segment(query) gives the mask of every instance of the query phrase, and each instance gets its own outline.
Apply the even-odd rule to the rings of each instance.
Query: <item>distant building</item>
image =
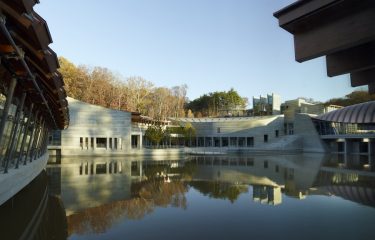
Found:
[[[259,116],[276,115],[280,114],[281,97],[278,95],[273,93],[271,94],[267,94],[267,96],[263,97],[264,96],[259,96],[259,98],[255,97],[253,97],[253,110],[252,112],[253,116]]]
[[[301,114],[299,113],[306,114],[319,115],[338,109],[342,108],[341,106],[333,105],[326,106],[322,103],[314,103],[308,102],[303,98],[297,98],[297,99],[285,101],[281,106],[281,113],[284,114],[285,118],[284,133],[286,135],[293,135],[294,133],[294,123],[296,114]]]

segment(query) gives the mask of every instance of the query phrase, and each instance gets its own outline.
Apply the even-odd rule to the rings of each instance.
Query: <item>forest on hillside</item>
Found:
[[[330,104],[342,106],[347,106],[370,101],[375,101],[375,94],[370,94],[366,91],[360,90],[356,90],[358,91],[353,91],[352,93],[345,95],[345,97],[338,98],[334,98],[329,100],[324,104],[326,105],[330,105]]]
[[[169,117],[216,117],[232,110],[245,110],[248,103],[248,99],[239,95],[237,91],[232,88],[227,91],[221,91],[211,92],[191,101],[187,97],[187,92],[188,86],[185,84],[169,88],[156,86],[151,82],[139,76],[130,77],[125,79],[106,68],[97,66],[91,67],[84,65],[77,66],[65,58],[61,57],[59,59],[60,66],[59,70],[63,77],[65,84],[65,88],[68,96],[89,103],[113,109],[140,113],[158,120],[165,120]],[[353,91],[353,92],[341,98],[334,98],[325,102],[325,106],[331,104],[345,106],[375,100],[375,94],[370,94],[366,91]],[[310,98],[309,102],[314,102]]]
[[[67,95],[81,101],[113,109],[134,112],[138,112],[144,115],[160,120],[164,120],[168,117],[194,117],[217,116],[220,110],[238,108],[244,109],[247,104],[247,99],[242,97],[233,89],[227,91],[217,92],[206,94],[190,102],[187,98],[187,92],[188,86],[185,84],[169,88],[156,86],[151,82],[139,76],[131,77],[125,79],[106,68],[96,66],[92,67],[81,65],[77,66],[65,58],[61,57],[59,59],[60,66],[59,70],[63,77],[65,84]]]
[[[92,104],[114,109],[140,113],[154,118],[160,120],[164,120],[168,117],[185,117],[185,105],[186,101],[187,85],[176,86],[171,88],[154,86],[153,83],[141,77],[131,77],[124,79],[106,68],[100,67],[89,67],[85,65],[81,65],[77,66],[65,58],[61,57],[59,59],[60,67],[59,71],[63,76],[67,95],[78,100]]]

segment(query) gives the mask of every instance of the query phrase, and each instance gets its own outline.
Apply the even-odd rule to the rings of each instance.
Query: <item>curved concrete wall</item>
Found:
[[[48,158],[48,153],[46,153],[40,157],[32,162],[27,164],[26,166],[20,165],[19,169],[10,168],[6,174],[0,173],[0,205],[5,202],[17,193],[32,181],[35,177],[39,175],[41,171],[45,168]]]
[[[278,130],[279,137],[283,136],[284,123],[284,119],[283,115],[275,115],[273,116],[256,117],[236,118],[215,118],[193,119],[181,119],[182,122],[190,122],[196,130],[196,136],[199,137],[254,137],[254,146],[264,145],[264,135],[268,135],[268,141],[271,142],[277,139],[275,132]]]

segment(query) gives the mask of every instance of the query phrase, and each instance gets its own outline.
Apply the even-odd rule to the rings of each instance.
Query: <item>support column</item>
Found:
[[[29,109],[29,111],[27,115],[27,122],[24,128],[24,132],[22,141],[20,149],[20,154],[17,161],[16,168],[18,168],[18,163],[21,161],[24,154],[24,149],[26,141],[28,134],[29,126],[31,122],[33,106],[34,106],[33,103],[32,103]]]
[[[143,140],[142,131],[140,135],[139,148],[142,149],[143,147]]]
[[[20,124],[20,118],[23,110],[24,102],[26,97],[26,93],[23,93],[21,99],[21,101],[18,106],[16,111],[15,118],[14,127],[11,136],[11,140],[10,144],[8,148],[8,154],[6,157],[6,161],[5,168],[4,172],[6,173],[8,172],[8,168],[9,162],[10,161],[13,159],[15,144],[18,133],[18,129]]]
[[[12,78],[9,86],[8,90],[4,107],[3,112],[1,117],[0,128],[0,151],[2,148],[2,143],[4,132],[5,126],[8,118],[9,110],[10,107],[13,99],[14,90],[16,86],[17,82],[16,78]]]
[[[37,140],[35,146],[33,154],[34,160],[36,160],[38,156],[38,154],[40,147],[40,143],[42,139],[43,131],[45,123],[45,121],[46,120],[42,119],[41,123],[38,130],[39,130],[38,133],[38,138],[35,140]]]
[[[23,140],[23,137],[25,134],[26,121],[27,121],[29,114],[28,116],[28,112],[23,111],[23,117],[20,121],[20,127],[19,132],[16,143],[15,142],[16,150],[20,149],[19,150],[20,151],[19,153],[17,157],[16,155],[17,161],[17,165],[18,163],[18,158],[21,153],[21,148],[20,150],[21,144]],[[24,107],[25,109],[25,106]]]
[[[31,154],[32,148],[36,133],[37,129],[38,115],[38,111],[35,115],[33,124],[31,133],[27,150],[25,160],[24,165],[26,165],[27,160]],[[31,162],[31,159],[30,160]]]
[[[372,152],[371,143],[371,139],[368,139],[368,154],[370,157]]]
[[[106,150],[110,149],[109,148],[109,139],[110,138],[106,137]]]
[[[44,149],[46,136],[47,137],[48,137],[47,133],[48,135],[47,129],[45,123],[42,127],[42,131],[40,140],[38,146],[37,156],[39,157],[43,155]]]

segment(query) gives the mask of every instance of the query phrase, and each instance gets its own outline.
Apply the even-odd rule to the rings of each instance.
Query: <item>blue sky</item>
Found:
[[[293,36],[279,27],[277,20],[272,14],[295,0],[104,0],[42,0],[34,9],[47,21],[54,43],[50,46],[59,56],[63,56],[76,64],[105,67],[125,77],[141,76],[159,86],[170,87],[183,84],[188,84],[188,96],[191,100],[209,92],[228,90],[232,87],[238,91],[240,95],[249,98],[273,92],[281,95],[283,101],[302,96],[311,97],[317,100],[324,101],[334,97],[344,96],[352,91],[348,75],[332,78],[326,76],[325,58],[321,58],[298,64],[294,59]]]

